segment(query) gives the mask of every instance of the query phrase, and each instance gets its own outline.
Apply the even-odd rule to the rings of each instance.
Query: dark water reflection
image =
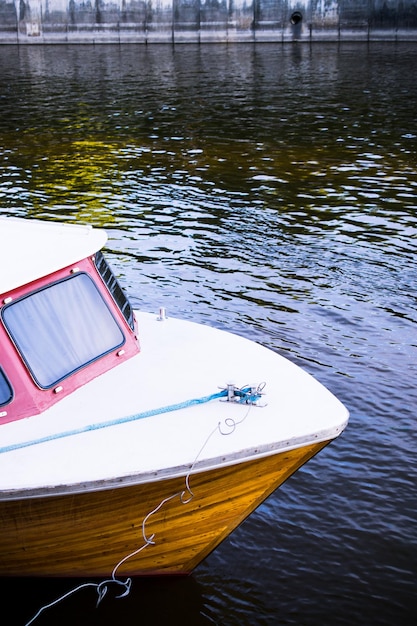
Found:
[[[109,230],[107,254],[135,305],[154,312],[163,304],[170,314],[195,319],[253,338],[297,362],[331,388],[352,411],[348,430],[276,493],[185,581],[135,581],[129,598],[106,598],[96,611],[94,592],[83,592],[44,613],[37,623],[124,624],[313,625],[414,625],[417,565],[416,411],[417,299],[416,280],[417,92],[417,49],[414,44],[296,46],[160,46],[2,47],[0,51],[0,211],[6,214],[89,222]],[[39,608],[74,586],[74,581],[6,581],[0,587],[4,607],[12,606],[17,624],[25,623]]]

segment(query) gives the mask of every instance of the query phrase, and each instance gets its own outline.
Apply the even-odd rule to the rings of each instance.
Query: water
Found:
[[[40,615],[38,624],[161,624],[241,626],[414,625],[417,617],[416,430],[417,292],[416,288],[417,84],[417,47],[410,43],[285,45],[10,47],[0,47],[0,213],[92,223],[108,230],[107,256],[136,307],[155,312],[164,305],[169,314],[208,323],[254,339],[301,365],[331,389],[350,408],[351,420],[344,434],[298,472],[186,579],[155,581],[134,580],[130,596],[116,600],[112,589],[96,610],[96,591],[85,588]],[[2,580],[0,590],[6,623],[23,625],[42,607],[75,587],[79,581]]]

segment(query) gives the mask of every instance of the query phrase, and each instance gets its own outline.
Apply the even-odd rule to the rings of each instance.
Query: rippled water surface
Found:
[[[117,599],[110,593],[96,610],[96,592],[87,588],[44,612],[35,624],[65,624],[298,625],[302,626],[373,625],[406,626],[417,623],[417,488],[416,484],[417,230],[417,45],[367,44],[309,45],[112,46],[0,47],[0,212],[4,214],[87,222],[108,229],[107,257],[136,306],[152,312],[164,305],[169,314],[204,322],[252,338],[291,359],[317,377],[348,406],[352,416],[347,430],[271,497],[187,579],[155,581],[135,580],[129,597]],[[25,624],[39,608],[73,588],[77,581],[2,580],[0,591],[4,615],[12,610],[11,624]]]

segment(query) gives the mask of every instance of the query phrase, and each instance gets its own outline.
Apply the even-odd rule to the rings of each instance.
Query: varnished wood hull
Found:
[[[0,503],[0,576],[85,576],[108,577],[123,559],[143,546],[139,553],[124,561],[117,569],[117,574],[132,575],[188,574],[267,497],[301,466],[327,444],[324,442],[235,465],[191,475],[189,482],[193,497],[185,490],[185,477],[86,493],[15,500]]]

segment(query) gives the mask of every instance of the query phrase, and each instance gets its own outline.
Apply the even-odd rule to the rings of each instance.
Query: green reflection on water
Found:
[[[77,47],[23,51],[11,58],[7,70],[0,62],[0,78],[4,73],[5,97],[0,100],[0,151],[0,197],[4,207],[22,207],[32,215],[62,215],[103,226],[123,218],[124,207],[139,214],[151,203],[170,205],[181,185],[190,196],[204,194],[207,198],[223,196],[224,204],[254,205],[278,212],[281,228],[298,232],[306,225],[319,224],[321,230],[334,229],[342,216],[390,214],[390,219],[413,208],[417,165],[412,94],[416,87],[396,55],[396,49],[370,51],[360,47],[325,55],[333,47],[299,48],[295,53],[264,46],[253,49],[233,46],[219,52],[219,48],[146,51],[141,48],[87,47],[87,56]],[[345,229],[347,234],[366,230],[359,222]],[[351,68],[356,59],[363,61],[352,75]],[[410,64],[410,51],[406,46],[405,53]]]

